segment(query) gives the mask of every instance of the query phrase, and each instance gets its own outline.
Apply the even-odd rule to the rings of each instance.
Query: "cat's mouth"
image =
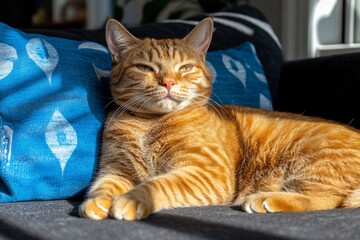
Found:
[[[153,106],[155,111],[163,113],[167,113],[175,111],[181,109],[182,104],[184,102],[178,99],[177,99],[169,94],[167,94],[167,95],[157,100]]]
[[[167,103],[180,104],[184,99],[179,98],[177,93],[173,91],[168,91],[170,92],[164,91],[163,91],[156,97],[158,98],[157,102],[160,103]]]
[[[150,89],[145,95],[151,96],[148,98],[143,98],[144,102],[140,103],[142,109],[152,113],[160,114],[164,114],[180,110],[188,106],[190,102],[189,95],[185,92],[175,90],[177,89],[172,89],[172,91],[168,91],[163,88],[158,88],[157,91]]]

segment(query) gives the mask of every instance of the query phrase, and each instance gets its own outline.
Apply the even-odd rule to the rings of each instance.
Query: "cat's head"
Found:
[[[189,106],[197,106],[206,104],[211,93],[212,82],[211,77],[211,73],[205,63],[205,56],[211,41],[213,29],[213,20],[210,18],[206,18],[199,23],[187,36],[181,39],[167,39],[157,40],[149,38],[141,39],[137,38],[127,31],[125,27],[115,20],[111,19],[107,21],[106,30],[106,40],[112,56],[113,64],[111,76],[111,90],[115,103],[130,111],[151,114],[164,114],[183,109]]]

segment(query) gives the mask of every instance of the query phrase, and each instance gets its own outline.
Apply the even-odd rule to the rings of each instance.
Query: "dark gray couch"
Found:
[[[25,240],[56,239],[139,239],[187,239],[191,240],[198,239],[295,239],[353,240],[360,239],[360,209],[339,209],[328,211],[322,211],[298,213],[260,214],[248,214],[238,210],[234,207],[220,206],[196,208],[187,208],[164,211],[154,214],[146,220],[134,222],[119,221],[111,219],[100,221],[95,221],[79,218],[77,214],[78,201],[62,201],[30,202],[24,203],[0,204],[0,239],[21,239]]]

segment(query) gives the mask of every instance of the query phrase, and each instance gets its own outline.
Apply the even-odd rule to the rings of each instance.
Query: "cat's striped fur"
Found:
[[[296,115],[241,107],[212,105],[207,103],[211,90],[211,75],[205,64],[205,55],[210,43],[213,29],[212,18],[203,20],[186,38],[161,40],[147,39],[141,40],[134,37],[119,23],[114,20],[108,20],[106,31],[107,42],[112,55],[114,64],[111,76],[111,91],[118,108],[108,116],[104,131],[101,160],[98,173],[80,210],[81,215],[94,219],[103,219],[109,216],[119,219],[132,220],[145,218],[151,213],[168,208],[225,204],[240,204],[246,212],[256,213],[329,209],[340,207],[360,207],[360,132],[349,127],[335,124],[324,120]]]

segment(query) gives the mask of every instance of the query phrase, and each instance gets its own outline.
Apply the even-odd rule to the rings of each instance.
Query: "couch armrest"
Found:
[[[360,53],[347,54],[294,61],[285,63],[282,69],[280,81],[279,100],[279,106],[278,110],[299,113],[306,115],[322,117],[354,126],[360,129]]]

